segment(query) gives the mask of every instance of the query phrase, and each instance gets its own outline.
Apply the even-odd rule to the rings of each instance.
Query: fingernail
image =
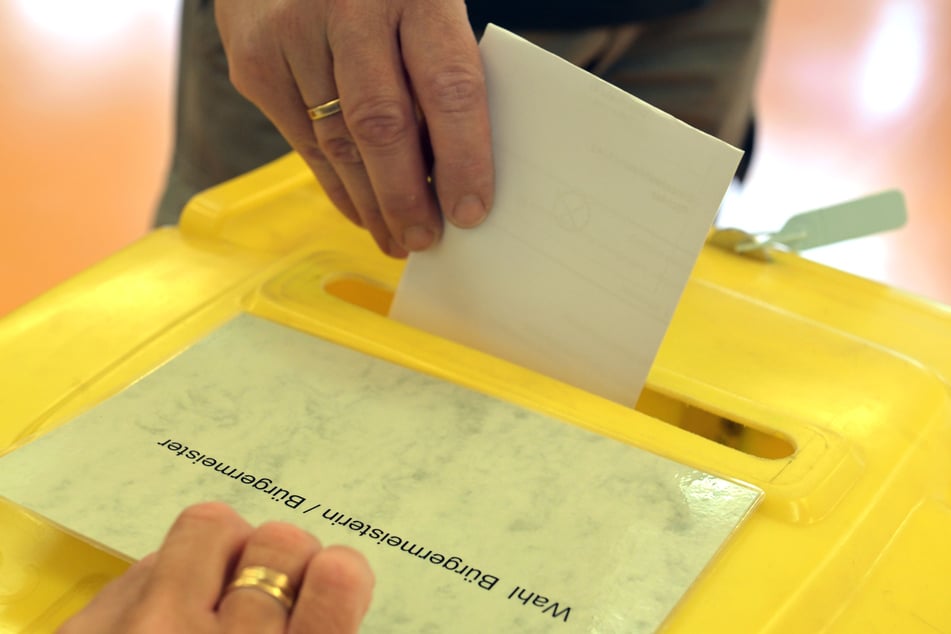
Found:
[[[415,225],[406,229],[403,234],[403,244],[404,248],[410,251],[422,251],[429,247],[435,239],[435,235],[433,231],[426,227],[421,225]]]
[[[465,195],[457,204],[452,212],[451,219],[458,227],[467,228],[473,227],[479,224],[486,218],[487,212],[485,207],[481,200],[476,196],[472,195]]]

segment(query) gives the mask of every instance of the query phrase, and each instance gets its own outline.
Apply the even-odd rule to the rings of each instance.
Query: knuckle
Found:
[[[171,600],[163,593],[156,590],[146,592],[145,596],[139,598],[139,604],[132,607],[126,615],[125,621],[129,624],[129,631],[142,632],[160,632],[167,629],[169,624],[167,618],[169,611],[173,612],[181,607],[175,605],[175,601]]]
[[[196,524],[216,526],[220,526],[229,524],[235,516],[234,511],[224,503],[218,502],[206,502],[187,507],[178,517],[175,523],[180,526],[186,524]]]
[[[412,128],[411,117],[399,100],[392,99],[381,99],[355,104],[348,114],[347,124],[358,144],[376,148],[384,148],[395,145],[406,139]]]
[[[443,161],[435,170],[437,175],[436,179],[445,189],[439,190],[441,194],[445,195],[453,191],[460,191],[465,190],[480,193],[484,201],[490,200],[494,188],[494,171],[490,162],[474,160],[459,159]]]
[[[328,157],[316,141],[310,142],[304,142],[295,148],[306,162],[312,165],[318,165],[325,168],[329,162]]]
[[[243,95],[249,98],[263,91],[273,75],[276,62],[279,57],[279,40],[275,37],[272,23],[274,10],[271,10],[265,19],[251,25],[244,25],[222,32],[221,42],[225,53],[228,77],[233,86]]]
[[[318,587],[328,588],[344,594],[368,594],[375,585],[375,577],[365,557],[354,549],[342,546],[331,546],[321,552],[318,556],[320,560],[317,566],[309,566],[306,572],[306,581],[313,583]]]
[[[483,180],[478,178],[491,170],[491,165],[483,158],[473,153],[454,157],[448,159],[444,159],[441,166],[441,171],[466,178],[468,180]]]
[[[425,87],[431,99],[431,106],[440,112],[445,113],[467,112],[473,109],[481,102],[485,100],[485,88],[484,77],[478,68],[470,64],[453,64],[442,68],[433,74],[426,83]]]
[[[254,532],[249,540],[260,543],[283,548],[288,547],[310,546],[312,542],[313,538],[303,530],[290,524],[279,522],[267,522],[258,527]]]
[[[265,57],[246,47],[241,47],[230,50],[227,55],[228,65],[228,76],[231,83],[240,94],[250,99],[260,92],[267,81],[273,67]]]
[[[420,217],[428,215],[428,200],[422,192],[409,190],[389,192],[383,201],[384,212],[389,226],[398,230],[410,224],[414,224]]]
[[[358,164],[362,162],[360,154],[356,144],[352,138],[344,134],[343,135],[331,136],[320,141],[320,148],[323,155],[332,162],[352,164]]]
[[[313,25],[305,18],[299,2],[285,2],[270,3],[268,17],[274,32],[289,40],[295,40],[310,36]]]

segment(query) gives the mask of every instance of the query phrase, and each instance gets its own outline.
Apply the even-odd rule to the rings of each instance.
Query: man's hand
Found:
[[[424,250],[440,238],[443,216],[461,228],[479,225],[492,205],[493,179],[490,130],[484,78],[478,49],[461,0],[216,0],[216,17],[229,63],[231,80],[239,91],[262,110],[308,164],[333,202],[351,221],[368,229],[383,252],[402,258],[409,251]],[[338,98],[343,112],[311,122],[306,110]]]

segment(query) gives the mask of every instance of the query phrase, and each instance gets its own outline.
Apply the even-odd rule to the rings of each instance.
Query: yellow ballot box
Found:
[[[48,432],[121,391],[238,314],[255,315],[614,438],[685,465],[762,489],[763,500],[736,530],[663,623],[664,632],[950,632],[951,625],[951,309],[782,253],[767,263],[706,246],[688,284],[635,411],[385,317],[403,265],[380,254],[366,233],[351,226],[333,209],[300,159],[290,156],[200,195],[188,204],[180,227],[160,229],[0,321],[0,453]],[[52,631],[129,564],[6,500],[0,507],[0,632]]]

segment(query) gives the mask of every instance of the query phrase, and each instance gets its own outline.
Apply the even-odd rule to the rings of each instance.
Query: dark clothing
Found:
[[[476,32],[481,32],[488,22],[513,30],[526,29],[571,29],[624,24],[665,17],[699,7],[704,4],[703,0],[498,0],[470,0],[467,4],[470,21]]]
[[[482,32],[488,22],[510,29],[557,29],[617,25],[668,16],[703,5],[705,0],[584,0],[481,0],[470,0],[467,4],[470,22],[476,32]],[[212,0],[200,0],[200,6],[205,7],[212,5]]]

